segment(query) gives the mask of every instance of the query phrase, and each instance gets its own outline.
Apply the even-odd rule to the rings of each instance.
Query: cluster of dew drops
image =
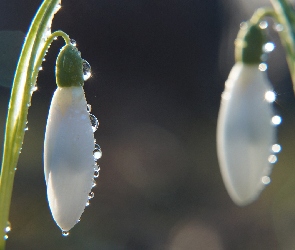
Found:
[[[281,145],[276,143],[271,146],[270,150],[270,154],[268,158],[268,162],[273,165],[274,164],[278,161],[277,154],[282,151]],[[271,53],[275,48],[275,44],[272,42],[268,42],[264,44],[263,48],[263,52],[266,53],[261,57],[265,61],[267,57],[267,54]],[[267,90],[264,97],[267,102],[272,103],[276,101],[276,93],[272,90]],[[265,175],[261,178],[261,182],[265,185],[266,185],[270,184],[271,180],[269,176],[270,172],[271,172],[272,166],[270,168],[265,171]],[[281,124],[282,120],[282,118],[278,115],[274,115],[271,119],[271,121],[270,121],[273,126],[277,126]],[[278,32],[282,32],[284,28],[282,24],[276,23],[275,23],[273,27],[274,30]],[[261,64],[260,62],[259,67],[258,67],[260,71],[266,71],[268,67],[266,63],[262,62]],[[266,21],[262,21],[259,25],[260,29],[264,29],[268,28],[268,22]]]
[[[92,188],[96,187],[96,183],[95,179],[99,177],[99,174],[100,168],[97,162],[101,157],[102,156],[102,152],[100,146],[96,143],[96,139],[94,139],[94,144],[95,144],[93,153],[94,163],[94,173],[92,181]],[[94,133],[97,129],[99,125],[99,121],[98,120],[94,115],[90,113],[91,111],[91,105],[87,103],[87,112],[89,113],[89,117],[93,132]],[[83,75],[84,81],[88,80],[91,76],[91,67],[89,63],[85,60],[83,60]],[[86,207],[90,205],[90,199],[94,198],[94,193],[92,190],[88,195],[88,199],[86,203]],[[69,235],[69,231],[62,231],[62,235],[65,237]],[[71,44],[76,47],[76,41],[73,39],[71,39]],[[81,221],[79,219],[77,222]]]
[[[8,234],[11,230],[11,225],[9,221],[8,221],[5,228],[4,229],[5,235],[4,236],[4,240],[7,240],[8,238]]]

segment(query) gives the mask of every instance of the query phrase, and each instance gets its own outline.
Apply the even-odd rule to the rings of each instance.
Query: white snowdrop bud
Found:
[[[91,120],[83,89],[84,79],[84,61],[81,57],[77,48],[72,45],[65,45],[61,51],[57,59],[56,68],[56,78],[58,86],[53,96],[49,112],[46,129],[44,145],[44,168],[47,187],[47,193],[49,205],[54,219],[57,224],[62,230],[64,236],[69,235],[68,231],[78,222],[87,204],[89,204],[89,194],[93,185],[95,162],[93,152],[99,145],[95,145],[94,132],[98,124],[96,118],[92,115]],[[95,123],[95,129],[93,129],[92,123]],[[90,65],[87,72],[90,70]]]
[[[219,113],[217,129],[217,149],[221,172],[227,190],[230,196],[235,203],[242,206],[250,203],[258,197],[265,185],[269,183],[264,181],[271,171],[271,165],[268,159],[270,155],[270,151],[275,139],[275,131],[274,126],[271,122],[273,115],[271,104],[274,100],[270,85],[265,72],[260,71],[257,64],[245,64],[238,61],[231,71],[228,79],[225,85],[225,90],[222,95],[221,107]]]
[[[48,202],[54,219],[59,227],[64,231],[69,231],[79,220],[84,210],[92,187],[94,171],[94,159],[93,155],[94,145],[94,137],[92,128],[87,110],[87,105],[82,87],[58,87],[54,94],[51,104],[46,128],[46,132],[44,146],[44,158],[45,176],[47,187]]]

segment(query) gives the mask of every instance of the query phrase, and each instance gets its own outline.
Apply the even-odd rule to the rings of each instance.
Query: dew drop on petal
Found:
[[[270,184],[271,180],[269,176],[263,176],[261,179],[262,183],[265,185],[266,185]]]
[[[90,199],[94,198],[94,192],[90,192],[88,195],[88,199]]]
[[[91,112],[91,105],[89,104],[87,104],[87,112]]]
[[[265,100],[270,103],[274,102],[276,100],[276,96],[275,92],[271,91],[267,91],[265,94]]]
[[[98,119],[92,114],[89,114],[89,116],[91,124],[93,131],[94,133],[96,131],[99,125]]]
[[[62,234],[62,236],[66,237],[69,236],[70,232],[69,234],[69,231],[64,231],[63,229]]]
[[[96,186],[97,185],[95,180],[93,178],[92,188]]]
[[[260,28],[262,29],[266,29],[268,26],[268,22],[264,21],[261,21],[259,25]]]
[[[270,155],[268,158],[269,163],[273,164],[277,162],[277,156],[274,155]]]
[[[259,70],[262,71],[266,71],[268,67],[266,63],[260,63],[258,67]]]
[[[86,206],[89,206],[90,204],[89,199],[86,203]]]
[[[88,80],[91,76],[91,67],[89,63],[85,60],[83,62],[83,77],[84,81]]]
[[[271,121],[273,125],[277,125],[281,124],[282,120],[282,118],[280,116],[276,115],[277,116],[273,116],[271,120]]]
[[[93,154],[95,161],[101,158],[102,156],[102,152],[100,146],[97,144],[95,144],[95,150],[94,148]]]
[[[94,167],[94,171],[99,171],[100,169],[100,168],[95,161]]]
[[[8,235],[4,235],[4,240],[7,240],[8,239]]]
[[[276,144],[272,145],[272,151],[275,153],[279,153],[281,150],[281,146],[279,144]]]
[[[94,178],[98,178],[99,176],[99,170],[95,170],[94,173]]]

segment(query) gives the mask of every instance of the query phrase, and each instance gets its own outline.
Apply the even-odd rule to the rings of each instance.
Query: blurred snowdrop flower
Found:
[[[74,46],[66,45],[61,51],[57,60],[56,74],[58,86],[53,96],[48,117],[44,145],[44,158],[45,176],[47,187],[48,202],[54,219],[63,232],[64,236],[68,235],[68,231],[79,221],[82,214],[88,201],[91,190],[93,184],[95,161],[93,154],[95,143],[92,125],[90,120],[83,88],[83,62],[78,51]]]
[[[275,129],[272,120],[274,115],[271,103],[275,100],[275,95],[267,78],[266,71],[259,70],[260,58],[260,51],[262,50],[263,40],[259,26],[252,26],[242,32],[238,37],[236,44],[236,56],[237,61],[230,73],[228,79],[225,84],[225,89],[222,95],[217,127],[217,147],[219,163],[223,179],[227,190],[230,196],[235,203],[242,206],[253,202],[259,195],[262,190],[270,181],[269,175],[271,171],[271,162],[268,160],[270,156],[272,146],[275,140]]]

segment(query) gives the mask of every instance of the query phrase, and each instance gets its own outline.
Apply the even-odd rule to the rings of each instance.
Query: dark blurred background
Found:
[[[50,101],[55,88],[54,65],[57,54],[63,43],[62,39],[55,41],[51,48],[38,78],[38,90],[34,93],[28,119],[28,127],[16,174],[10,216],[12,228],[7,244],[7,250],[67,249],[136,250],[189,250],[193,249],[208,250],[254,250],[295,249],[295,172],[293,168],[295,137],[293,130],[295,109],[292,87],[282,48],[272,27],[274,23],[269,21],[269,37],[277,46],[269,58],[269,75],[277,95],[276,112],[282,116],[283,122],[278,131],[278,140],[283,149],[272,175],[272,182],[265,190],[257,201],[246,207],[240,208],[233,204],[224,187],[219,170],[216,153],[215,131],[220,99],[226,78],[234,62],[234,40],[239,28],[239,24],[250,17],[255,8],[269,3],[265,1],[198,0],[63,0],[61,9],[54,18],[52,30],[63,30],[76,40],[82,55],[92,66],[92,78],[85,83],[85,90],[88,103],[92,105],[92,113],[101,121],[95,136],[102,149],[103,157],[98,161],[101,169],[94,192],[95,197],[85,211],[80,221],[65,239],[51,217],[47,202],[42,160],[44,133]],[[0,0],[0,30],[18,30],[26,33],[33,17],[40,4],[41,0]],[[0,86],[0,126],[1,152],[10,88]]]

